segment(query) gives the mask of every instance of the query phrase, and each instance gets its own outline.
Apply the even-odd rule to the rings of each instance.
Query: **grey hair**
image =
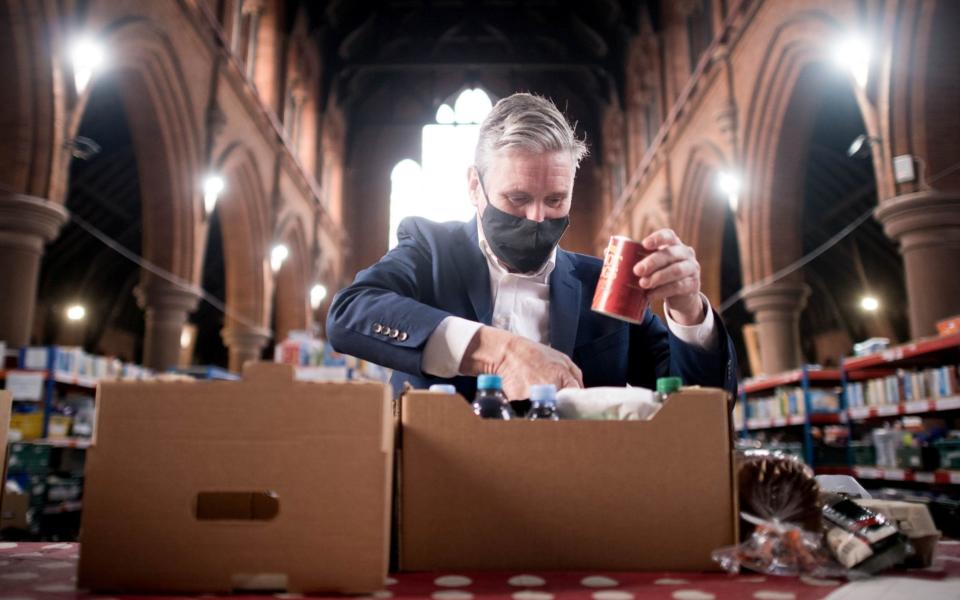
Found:
[[[537,153],[569,151],[576,170],[582,158],[588,154],[586,143],[575,136],[574,129],[550,99],[527,93],[516,93],[499,100],[480,125],[478,141],[475,153],[475,165],[481,174],[486,172],[493,154],[503,149],[521,149]]]

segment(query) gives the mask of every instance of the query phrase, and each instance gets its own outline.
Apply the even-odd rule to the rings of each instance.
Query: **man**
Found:
[[[469,193],[478,215],[468,223],[436,223],[420,218],[405,219],[398,228],[398,245],[373,266],[360,272],[353,283],[335,296],[327,322],[328,339],[336,350],[394,369],[392,384],[397,393],[407,380],[417,389],[441,382],[452,383],[465,398],[473,398],[478,373],[500,373],[509,399],[526,399],[530,384],[551,383],[561,387],[625,386],[654,387],[657,376],[678,375],[688,384],[721,386],[735,392],[735,352],[721,322],[700,291],[700,268],[693,251],[665,228],[641,240],[652,253],[633,267],[651,302],[665,301],[668,328],[648,309],[642,324],[634,325],[591,312],[590,307],[603,261],[556,247],[568,224],[575,172],[587,149],[551,101],[529,94],[515,94],[498,102],[481,125],[475,160],[468,172]]]

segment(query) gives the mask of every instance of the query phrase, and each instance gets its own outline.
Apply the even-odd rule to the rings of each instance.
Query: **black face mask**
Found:
[[[485,237],[495,255],[511,270],[522,273],[538,271],[547,261],[551,252],[558,244],[569,224],[569,216],[552,219],[546,219],[540,222],[512,215],[496,208],[487,198],[487,204],[482,216],[481,221]],[[486,196],[481,181],[481,189]]]

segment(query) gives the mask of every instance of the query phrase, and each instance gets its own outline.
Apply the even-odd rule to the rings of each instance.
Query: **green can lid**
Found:
[[[678,391],[683,384],[681,377],[672,376],[670,377],[661,377],[656,380],[656,391],[659,393],[663,393],[667,394]]]

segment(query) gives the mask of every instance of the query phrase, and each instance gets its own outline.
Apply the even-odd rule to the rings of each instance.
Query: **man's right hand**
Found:
[[[582,373],[568,356],[549,347],[509,332],[485,325],[477,331],[467,348],[460,366],[460,373],[473,376],[485,373],[499,374],[502,378],[506,397],[515,400],[526,399],[529,395],[529,386],[535,384],[553,384],[558,388],[583,387]]]

